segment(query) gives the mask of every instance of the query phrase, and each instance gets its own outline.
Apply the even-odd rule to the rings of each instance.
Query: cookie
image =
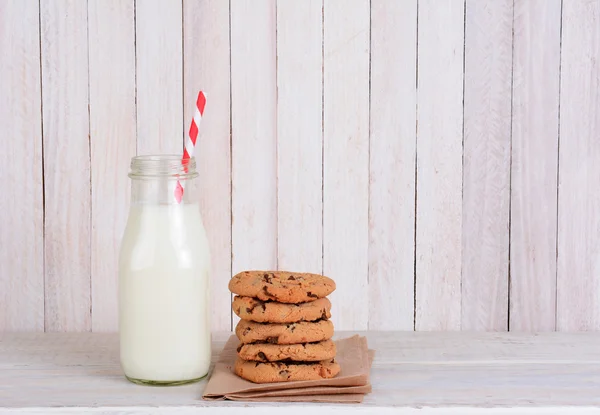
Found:
[[[336,350],[335,343],[331,340],[325,340],[320,342],[282,345],[265,343],[241,344],[237,350],[239,358],[249,361],[272,362],[292,360],[290,361],[316,362],[334,358],[336,354]]]
[[[282,323],[258,323],[244,320],[240,320],[236,327],[236,334],[239,340],[243,343],[247,343],[265,342],[275,344],[290,344],[316,342],[329,339],[333,336],[334,330],[333,323],[329,320],[318,320],[314,322]]]
[[[315,300],[326,296],[335,290],[335,282],[329,278],[318,274],[302,273],[297,273],[282,271],[245,271],[236,275],[230,280],[229,287],[230,291],[241,296],[254,297],[264,301],[275,301],[283,303],[301,303]]]
[[[332,359],[314,363],[292,362],[288,363],[278,362],[265,363],[248,361],[238,358],[235,363],[234,370],[237,375],[245,379],[255,383],[265,383],[293,381],[318,380],[332,378],[336,376],[340,371],[340,365]]]
[[[324,298],[309,302],[297,304],[289,304],[274,302],[265,302],[249,297],[235,296],[232,305],[233,311],[242,319],[258,322],[281,323],[291,323],[305,321],[313,321],[330,318],[331,302],[326,298]]]

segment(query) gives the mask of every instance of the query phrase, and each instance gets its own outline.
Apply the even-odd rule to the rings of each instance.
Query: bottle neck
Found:
[[[197,194],[195,180],[197,176],[195,158],[184,160],[179,156],[172,155],[162,155],[158,156],[139,156],[132,158],[129,176],[132,180],[131,191],[131,205],[174,205],[196,203]],[[179,201],[176,195],[182,195]]]

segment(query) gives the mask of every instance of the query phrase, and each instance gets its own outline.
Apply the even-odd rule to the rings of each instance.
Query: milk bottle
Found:
[[[132,180],[132,201],[128,220],[121,247],[119,262],[119,320],[121,364],[127,378],[135,383],[167,385],[189,383],[207,375],[210,363],[209,285],[209,248],[198,205],[194,200],[195,162],[193,158],[183,164],[180,156],[139,156],[132,159],[130,176]],[[184,186],[183,200],[179,204],[173,196],[178,182]]]

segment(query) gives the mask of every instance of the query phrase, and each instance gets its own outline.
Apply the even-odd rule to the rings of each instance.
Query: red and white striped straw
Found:
[[[187,160],[193,157],[196,144],[201,121],[203,116],[206,103],[206,97],[203,91],[200,91],[197,98],[196,105],[192,121],[190,126],[188,138],[185,141],[182,162],[185,166],[185,170],[187,171]],[[174,196],[178,204],[181,203],[184,190],[184,183],[178,181],[174,192]]]

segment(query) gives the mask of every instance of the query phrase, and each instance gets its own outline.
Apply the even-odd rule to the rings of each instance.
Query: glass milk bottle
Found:
[[[136,383],[162,385],[184,384],[198,380],[208,373],[211,354],[209,316],[209,248],[196,197],[196,164],[193,158],[182,163],[182,156],[137,156],[131,160],[131,207],[121,247],[119,262],[119,319],[121,364],[127,378]],[[174,195],[180,183],[184,188],[182,201],[178,203]]]

